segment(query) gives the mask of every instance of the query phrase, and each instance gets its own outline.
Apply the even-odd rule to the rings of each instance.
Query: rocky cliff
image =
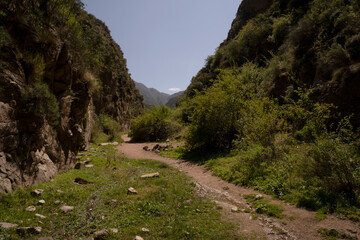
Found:
[[[103,113],[109,115],[121,123],[124,128],[128,127],[130,118],[142,107],[142,99],[128,73],[125,60],[119,46],[113,41],[107,28],[102,22],[82,10],[82,2],[75,0],[2,0],[0,4],[0,167],[0,192],[8,192],[18,187],[38,184],[73,166],[77,152],[89,144],[93,115]]]
[[[294,98],[298,89],[308,92],[313,101],[329,103],[335,106],[332,117],[336,121],[345,116],[351,116],[352,125],[360,126],[360,93],[358,95],[360,70],[359,52],[360,46],[360,30],[358,22],[360,18],[360,5],[358,1],[349,1],[293,0],[289,1],[281,0],[243,0],[228,35],[227,39],[222,43],[213,56],[209,56],[206,64],[193,79],[186,92],[187,97],[191,97],[198,91],[206,91],[216,79],[221,69],[238,68],[249,62],[255,63],[263,74],[259,91],[264,96],[276,97],[281,104]]]

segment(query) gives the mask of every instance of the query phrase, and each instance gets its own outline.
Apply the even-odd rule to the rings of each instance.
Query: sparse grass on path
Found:
[[[65,173],[60,174],[51,181],[42,184],[28,189],[19,189],[10,194],[2,194],[0,201],[0,222],[16,223],[20,226],[42,227],[42,234],[35,235],[19,236],[15,229],[9,230],[0,229],[0,239],[36,239],[46,236],[51,236],[55,239],[85,239],[97,231],[104,229],[116,228],[120,231],[116,234],[112,234],[105,239],[133,239],[137,234],[146,239],[242,239],[241,236],[234,236],[235,226],[221,220],[220,210],[216,210],[215,204],[206,199],[200,198],[193,189],[194,185],[190,179],[183,174],[163,163],[149,160],[128,160],[116,154],[112,146],[97,147],[93,144],[88,152],[83,153],[80,162],[91,157],[94,168],[73,169]],[[146,179],[139,178],[142,174],[159,172],[161,177]],[[73,182],[77,176],[92,183],[83,186]],[[64,213],[58,209],[64,205],[74,206],[74,210]],[[40,196],[34,196],[30,193],[35,189],[43,189],[44,193]],[[126,190],[130,187],[137,189],[138,195],[129,195]],[[28,212],[24,210],[31,205],[36,207],[36,212]],[[36,213],[46,216],[46,220],[35,217]],[[45,205],[36,205],[40,199],[45,199]],[[150,230],[148,233],[142,232],[140,228],[146,228]],[[60,200],[61,204],[55,204],[55,200]]]

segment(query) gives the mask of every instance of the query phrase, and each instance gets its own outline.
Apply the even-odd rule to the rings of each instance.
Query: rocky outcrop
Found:
[[[0,2],[0,192],[9,192],[17,187],[35,185],[54,177],[57,173],[73,167],[77,152],[87,147],[91,136],[92,120],[95,113],[106,113],[120,122],[124,127],[128,127],[130,119],[142,105],[142,100],[127,71],[125,60],[119,46],[113,41],[107,28],[103,23],[83,11],[78,1],[63,1],[57,2],[41,0],[5,0]],[[60,9],[69,9],[68,16],[61,15]],[[88,42],[86,38],[90,33],[94,34]],[[68,23],[73,16],[77,21]]]

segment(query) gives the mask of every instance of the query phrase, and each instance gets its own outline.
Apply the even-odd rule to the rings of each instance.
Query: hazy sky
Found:
[[[175,93],[171,90],[185,90],[191,80],[203,66],[208,55],[212,55],[217,47],[226,37],[241,1],[242,0],[83,0],[86,10],[105,22],[109,28],[114,39],[120,46],[127,60],[127,65],[133,79],[146,85],[167,93]]]

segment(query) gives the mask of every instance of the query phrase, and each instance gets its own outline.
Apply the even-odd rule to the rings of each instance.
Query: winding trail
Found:
[[[123,135],[124,142],[116,148],[129,159],[150,159],[160,161],[180,170],[193,179],[196,183],[197,190],[200,195],[211,199],[222,207],[224,218],[238,224],[238,232],[259,239],[293,239],[320,240],[322,239],[318,232],[319,228],[334,229],[344,232],[349,235],[356,237],[360,240],[360,225],[347,220],[341,220],[333,216],[329,216],[322,220],[315,218],[315,212],[313,212],[290,205],[278,200],[271,200],[272,203],[282,205],[285,209],[283,213],[286,216],[282,219],[271,218],[260,214],[257,220],[251,220],[251,213],[237,212],[232,212],[232,208],[245,209],[249,209],[253,214],[254,210],[241,195],[246,194],[261,194],[251,189],[240,187],[222,180],[214,175],[204,167],[193,163],[176,159],[162,157],[155,153],[143,150],[143,147],[147,146],[151,149],[157,143],[129,143],[130,139],[127,135]],[[261,193],[265,198],[271,199],[271,197]]]

